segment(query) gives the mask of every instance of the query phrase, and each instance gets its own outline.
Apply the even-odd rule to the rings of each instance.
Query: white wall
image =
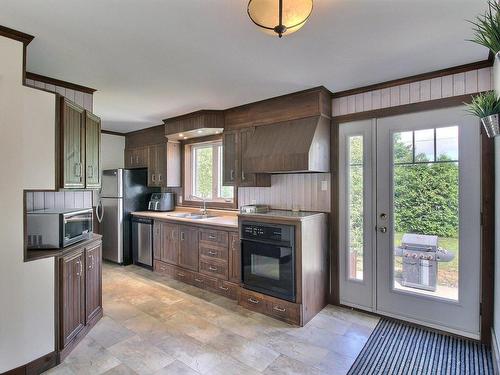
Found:
[[[124,136],[120,136],[108,134],[102,134],[101,137],[102,166],[103,170],[107,169],[124,168],[124,160],[125,138]]]
[[[494,267],[495,271],[494,292],[494,317],[493,326],[497,337],[493,339],[496,339],[498,343],[500,338],[500,235],[497,234],[500,233],[500,135],[494,139],[495,147],[495,254]],[[497,94],[500,94],[500,64],[496,58],[493,70],[494,88]]]
[[[2,302],[0,310],[0,373],[27,363],[54,350],[54,259],[47,259],[24,263],[23,258],[23,189],[55,189],[55,95],[22,86],[22,72],[23,48],[22,43],[0,36],[0,117],[0,191],[2,195],[0,202],[0,237],[2,241],[0,268],[0,298]]]

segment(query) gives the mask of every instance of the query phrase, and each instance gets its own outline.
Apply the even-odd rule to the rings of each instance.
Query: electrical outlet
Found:
[[[256,200],[251,200],[251,204],[256,204]]]
[[[321,180],[321,190],[323,191],[327,191],[328,189],[328,182],[327,180],[323,180],[322,182]]]
[[[183,198],[181,194],[180,196],[179,194],[178,199],[179,204],[182,204]]]

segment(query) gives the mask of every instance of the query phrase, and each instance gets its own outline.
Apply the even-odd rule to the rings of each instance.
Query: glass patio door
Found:
[[[386,315],[474,338],[479,338],[480,266],[480,139],[478,120],[465,114],[463,107],[449,108],[341,125],[340,191],[341,195],[340,213],[345,216],[341,223],[341,302],[348,305],[364,308]],[[359,136],[363,138],[361,149]]]

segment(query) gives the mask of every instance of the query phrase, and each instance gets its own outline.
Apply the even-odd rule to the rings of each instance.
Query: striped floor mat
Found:
[[[478,343],[445,335],[386,319],[382,319],[373,332],[365,346],[349,371],[347,375],[400,374],[418,374],[475,375],[479,374],[494,375],[491,352],[489,348]]]

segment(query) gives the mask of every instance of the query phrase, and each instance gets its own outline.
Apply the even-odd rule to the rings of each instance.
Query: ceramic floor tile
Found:
[[[177,360],[174,361],[174,362],[167,366],[154,373],[153,375],[199,375],[200,373],[192,369],[188,366],[181,362]]]
[[[137,375],[137,372],[134,371],[127,366],[123,364],[121,364],[105,372],[103,375]]]
[[[266,375],[323,375],[323,373],[318,369],[308,366],[301,362],[290,358],[281,354],[273,363],[271,363],[263,373]]]
[[[203,343],[206,343],[220,335],[222,331],[222,329],[216,325],[210,323],[206,320],[182,311],[180,311],[166,321],[170,327],[175,327],[175,329]]]
[[[210,341],[209,345],[222,352],[259,371],[262,371],[280,355],[279,353],[254,341],[245,338],[236,334],[229,332],[224,332]]]
[[[174,359],[166,353],[137,336],[134,336],[113,346],[108,349],[114,356],[127,366],[139,374],[148,374],[157,371],[166,366],[174,361]]]
[[[326,374],[333,375],[343,375],[347,374],[347,373],[354,362],[354,358],[330,351],[330,353],[322,359],[320,363],[314,366]]]
[[[54,367],[43,373],[43,375],[75,375],[75,374],[71,369],[68,364],[64,363],[63,363],[59,365],[55,367]]]
[[[109,317],[105,316],[97,323],[89,333],[88,336],[92,338],[99,344],[106,348],[111,346],[124,340],[136,334],[132,331],[131,331],[122,325],[116,322]]]
[[[66,359],[64,363],[76,374],[101,374],[114,367],[120,364],[120,361],[93,339],[88,336],[86,336]]]

